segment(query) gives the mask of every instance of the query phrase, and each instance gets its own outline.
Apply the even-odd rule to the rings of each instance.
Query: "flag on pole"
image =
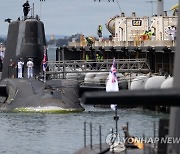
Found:
[[[45,72],[46,71],[47,63],[47,59],[46,52],[44,52],[43,63],[43,71]]]
[[[106,92],[108,92],[119,91],[118,80],[117,82],[116,68],[115,57],[113,60],[113,65],[112,63],[111,69],[107,78],[106,87]]]
[[[106,87],[106,92],[115,92],[119,91],[119,88],[117,78],[116,71],[117,73],[116,68],[115,57],[113,60],[113,65],[112,63],[111,69],[107,78]],[[118,105],[114,104],[111,104],[111,109],[116,110],[116,106]]]

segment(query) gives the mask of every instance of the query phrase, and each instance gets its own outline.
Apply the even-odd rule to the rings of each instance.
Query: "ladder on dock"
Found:
[[[54,61],[49,61],[47,62],[47,66],[48,70],[46,71],[46,75],[51,75],[51,78],[66,78],[66,75],[71,73],[74,74],[80,75],[81,74],[92,72],[92,73],[99,72],[109,72],[112,65],[113,61],[112,59],[106,59],[97,61],[89,60],[74,60]],[[142,58],[144,59],[116,59],[117,71],[117,73],[146,73],[150,72],[150,67],[147,60],[147,59]]]

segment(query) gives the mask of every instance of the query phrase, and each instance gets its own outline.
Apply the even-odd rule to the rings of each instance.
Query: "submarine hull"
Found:
[[[51,80],[44,83],[38,80],[32,79],[33,80],[21,79],[4,79],[0,84],[0,88],[2,91],[2,95],[0,95],[0,111],[5,112],[44,112],[51,113],[72,112],[79,112],[84,110],[84,108],[80,105],[79,98],[79,86],[77,82],[73,80],[64,80],[66,79],[58,80]]]

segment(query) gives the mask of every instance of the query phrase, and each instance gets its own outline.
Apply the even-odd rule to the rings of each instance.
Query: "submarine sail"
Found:
[[[43,22],[38,19],[38,17],[36,18],[29,18],[25,20],[21,20],[13,21],[9,24],[9,27],[7,39],[7,43],[5,57],[3,65],[2,75],[2,79],[10,77],[9,66],[10,66],[12,61],[16,64],[19,58],[22,58],[25,64],[27,63],[28,59],[28,58],[32,58],[34,65],[33,72],[34,70],[34,75],[38,75],[41,69],[41,62],[43,58],[44,52],[44,47],[46,44],[44,28],[44,26]],[[24,77],[26,77],[26,72],[25,74],[27,68],[25,66],[24,69]],[[17,74],[15,70],[13,75],[17,76]]]

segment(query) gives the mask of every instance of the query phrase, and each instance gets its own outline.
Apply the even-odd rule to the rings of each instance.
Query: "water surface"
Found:
[[[110,128],[115,128],[115,124],[113,120],[114,112],[110,109],[99,108],[95,108],[91,106],[85,106],[86,110],[87,111],[79,113],[61,114],[49,114],[27,113],[0,113],[0,153],[11,154],[20,154],[24,153],[29,154],[71,154],[75,151],[80,148],[84,145],[83,131],[83,127],[85,120],[87,123],[87,144],[89,144],[89,123],[92,123],[93,127],[93,143],[98,143],[99,141],[98,135],[99,125],[101,125],[102,129],[102,141],[104,142],[106,137],[109,133]],[[155,120],[156,126],[160,118],[166,118],[169,116],[166,114],[158,113],[151,111],[139,109],[138,108],[132,109],[118,109],[118,114],[120,118],[118,122],[119,132],[123,137],[123,133],[121,129],[121,126],[126,124],[126,122],[129,122],[130,129],[130,133],[136,136],[142,136],[144,132],[146,136],[153,136],[153,125]]]

